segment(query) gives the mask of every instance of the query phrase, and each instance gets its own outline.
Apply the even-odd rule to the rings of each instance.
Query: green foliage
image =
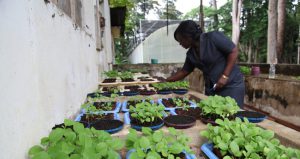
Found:
[[[104,74],[106,77],[111,78],[117,78],[119,76],[118,71],[114,70],[110,70],[112,71],[105,71]]]
[[[245,118],[243,123],[240,118],[236,118],[235,121],[229,121],[227,118],[224,120],[217,119],[216,122],[220,126],[213,126],[210,124],[208,124],[208,129],[199,133],[214,143],[214,147],[220,149],[222,156],[229,156],[226,158],[256,158],[277,159],[281,159],[300,158],[300,151],[295,149],[285,147],[280,144],[279,140],[274,138],[274,132],[269,130],[265,130],[250,122]]]
[[[133,73],[128,71],[124,71],[126,72],[121,72],[120,74],[120,78],[123,79],[133,79]]]
[[[153,131],[149,128],[143,127],[142,130],[142,134],[138,135],[137,131],[133,129],[130,129],[126,141],[126,148],[131,149],[135,149],[135,151],[131,153],[130,159],[149,159],[151,158],[158,159],[162,158],[175,159],[174,155],[178,154],[184,151],[188,153],[192,153],[191,149],[189,148],[188,143],[190,140],[183,132],[175,130],[174,128],[168,128],[169,133],[165,133],[161,130],[155,131],[156,132]]]
[[[173,97],[172,99],[173,101],[176,105],[176,107],[179,107],[183,109],[184,110],[188,110],[188,109],[190,106],[190,100],[186,97],[181,98],[177,97]]]
[[[226,97],[216,95],[214,96],[209,96],[208,98],[201,100],[198,104],[197,102],[197,106],[201,108],[202,110],[203,115],[207,116],[212,115],[217,115],[221,117],[222,118],[227,118],[237,113],[240,108],[239,107],[234,99],[228,96]]]
[[[70,159],[93,158],[103,158],[113,159],[118,158],[119,155],[117,151],[123,148],[124,144],[121,140],[112,138],[109,133],[103,131],[99,131],[93,128],[90,129],[86,128],[80,123],[66,119],[65,119],[63,128],[57,128],[51,131],[48,137],[41,138],[41,145],[36,145],[30,148],[28,153],[30,158],[35,159]]]
[[[245,75],[250,75],[251,71],[251,68],[248,66],[240,66],[240,71]]]
[[[154,83],[152,84],[154,88],[155,87],[158,90],[163,90],[178,89],[188,89],[189,87],[189,82],[185,81],[177,81],[175,82],[168,82]]]
[[[178,0],[164,0],[165,5],[162,9],[157,11],[158,15],[159,15],[160,19],[170,19],[174,20],[179,19],[179,18],[182,14],[181,12],[176,9],[175,2]],[[168,11],[167,8],[167,1],[168,3]]]
[[[298,77],[295,77],[295,79],[300,80],[300,76],[296,76]]]
[[[165,114],[164,107],[163,105],[159,105],[155,103],[153,103],[153,104],[147,101],[146,101],[139,103],[134,106],[129,106],[129,112],[131,113],[131,117],[136,119],[140,121],[142,123],[146,123],[144,122],[150,123],[154,121],[154,120],[158,118],[162,119],[163,115]]]

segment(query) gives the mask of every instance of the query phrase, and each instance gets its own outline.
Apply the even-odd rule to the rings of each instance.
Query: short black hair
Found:
[[[174,33],[174,37],[176,41],[177,40],[176,38],[176,34],[180,34],[187,37],[192,37],[194,40],[198,39],[200,34],[202,34],[202,30],[200,26],[195,22],[191,20],[184,20],[186,21],[182,21],[177,28]]]

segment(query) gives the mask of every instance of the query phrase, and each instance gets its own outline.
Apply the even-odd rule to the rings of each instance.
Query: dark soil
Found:
[[[172,98],[167,98],[169,99],[162,99],[162,103],[167,107],[169,108],[172,107],[170,108],[175,107],[177,106],[175,102],[174,102]],[[186,101],[185,100],[185,104],[190,105],[190,103]],[[179,97],[175,99],[180,99],[182,102],[183,99]],[[178,107],[180,107],[179,105]]]
[[[193,100],[198,103],[199,101],[200,103],[201,99],[193,95],[190,95],[189,99],[192,100]]]
[[[126,109],[127,108],[128,110],[130,105],[134,107],[135,107],[137,103],[140,103],[144,101],[141,100],[138,100],[134,101],[127,101]]]
[[[178,128],[179,129],[183,129],[191,127],[195,125],[196,120],[195,118],[191,116],[179,115],[172,115],[174,116],[169,116],[165,118],[164,119],[165,124],[170,127]]]
[[[125,86],[124,89],[130,89],[132,91],[137,90],[141,87],[140,86],[134,85],[132,86]]]
[[[112,93],[113,93],[113,90],[118,89],[117,87],[104,87],[103,86],[102,91],[106,91]]]
[[[146,76],[144,77],[139,77],[136,79],[146,79],[151,77]]]
[[[200,108],[196,107],[197,108],[191,108],[193,107],[189,108],[186,110],[180,109],[180,108],[175,110],[175,112],[179,115],[184,115],[191,116],[197,119],[200,119],[201,117],[201,112],[202,112]]]
[[[139,90],[140,95],[152,95],[156,94],[156,91],[152,90]]]
[[[240,111],[235,115],[238,117],[254,118],[263,118],[266,116],[263,114],[258,112],[250,111]]]
[[[116,102],[112,102],[112,109],[108,110],[106,109],[102,109],[107,107],[105,106],[106,102],[94,102],[93,106],[94,105],[97,109],[100,109],[104,111],[108,111],[115,110],[116,106]]]
[[[80,122],[89,123],[95,122],[96,120],[105,119],[114,119],[114,114],[110,113],[106,115],[97,115],[89,116],[89,117],[88,119],[85,113],[81,118]]]
[[[214,121],[217,119],[222,119],[222,120],[224,119],[220,116],[215,114],[211,114],[207,115],[202,115],[200,119],[203,123],[207,124],[210,123],[214,126],[215,126],[219,125]],[[236,117],[234,116],[229,116],[228,119],[230,120],[232,120]]]
[[[157,94],[171,94],[173,92],[170,90],[159,90],[158,89]]]
[[[132,125],[136,125],[144,127],[149,127],[159,125],[164,122],[163,121],[163,120],[159,118],[154,118],[156,119],[152,122],[148,123],[146,122],[142,123],[138,120],[133,118],[130,116],[131,122]]]
[[[101,95],[101,93],[90,93],[86,95],[88,96],[86,97],[90,97],[93,98],[97,97]]]
[[[135,80],[131,78],[127,79],[121,79],[122,82],[134,82]]]
[[[130,91],[132,90],[123,92],[123,95],[126,96],[134,96],[139,94],[139,91]]]
[[[139,80],[141,81],[155,81],[152,79],[143,78],[141,79]]]
[[[104,79],[102,83],[112,83],[116,82],[116,79],[114,78],[107,78],[109,79]]]
[[[121,127],[123,124],[124,123],[119,120],[108,120],[104,119],[106,120],[100,120],[96,121],[90,125],[90,127],[94,127],[97,130],[109,130]]]

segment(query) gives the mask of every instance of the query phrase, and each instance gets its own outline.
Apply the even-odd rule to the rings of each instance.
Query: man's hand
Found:
[[[216,85],[216,90],[223,88],[227,83],[228,79],[229,78],[225,78],[221,76]]]

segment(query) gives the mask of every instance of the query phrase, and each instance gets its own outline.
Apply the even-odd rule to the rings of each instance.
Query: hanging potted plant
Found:
[[[149,128],[143,127],[141,136],[138,134],[136,130],[132,129],[129,130],[129,134],[127,135],[126,144],[126,148],[130,150],[126,155],[126,159],[144,159],[153,158],[158,159],[162,158],[177,159],[197,159],[188,145],[188,143],[190,140],[183,132],[177,131],[173,128],[168,128],[169,133],[165,133],[161,130],[153,131]]]
[[[48,136],[41,139],[41,145],[36,145],[30,148],[29,153],[29,158],[36,159],[42,158],[45,159],[56,159],[60,158],[65,159],[69,158],[73,159],[86,158],[107,158],[122,159],[118,152],[123,148],[124,144],[120,139],[116,139],[110,136],[111,135],[104,131],[99,131],[94,129],[84,128],[82,124],[80,123],[65,119],[64,123],[65,127],[57,128],[53,129]]]
[[[206,143],[201,146],[201,150],[211,159],[222,158],[226,159],[245,158],[262,158],[271,159],[280,158],[290,159],[295,158],[300,158],[300,151],[295,149],[284,147],[286,146],[281,145],[279,140],[274,137],[274,132],[269,130],[265,130],[252,123],[250,123],[245,117],[244,122],[239,118],[235,118],[237,119],[231,121],[227,119],[223,120],[219,119],[215,120],[218,126],[213,126],[209,123],[207,130],[202,131],[200,134],[208,139],[211,142]]]
[[[215,121],[217,119],[221,119],[228,118],[233,119],[235,114],[237,113],[240,108],[239,107],[234,99],[228,96],[226,97],[216,95],[214,96],[210,96],[207,98],[200,101],[197,105],[201,110],[201,121],[205,123],[210,123],[214,125],[216,124]]]
[[[164,111],[164,107],[163,105],[159,105],[155,103],[147,102],[149,101],[143,101],[145,102],[138,103],[134,106],[130,105],[129,109],[129,113],[126,114],[127,117],[130,122],[132,128],[136,129],[137,130],[141,130],[142,127],[149,127],[154,130],[158,129],[164,125],[162,124],[164,124],[162,119],[165,113]]]

